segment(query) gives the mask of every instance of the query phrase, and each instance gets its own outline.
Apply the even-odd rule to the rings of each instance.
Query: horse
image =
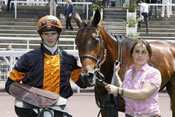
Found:
[[[78,31],[75,40],[79,54],[80,59],[82,66],[81,70],[83,74],[88,74],[93,72],[98,68],[100,72],[103,76],[102,80],[107,83],[111,83],[112,78],[113,74],[113,66],[116,60],[121,61],[119,74],[122,79],[125,72],[129,67],[132,63],[132,58],[131,60],[129,51],[133,44],[134,40],[127,38],[121,39],[120,36],[116,36],[116,38],[107,32],[105,28],[101,22],[101,17],[99,10],[96,10],[93,18],[89,24],[84,23]],[[175,117],[175,77],[175,41],[167,40],[147,40],[150,44],[152,48],[152,56],[150,59],[149,63],[160,70],[162,78],[161,90],[166,87],[168,93],[170,97],[172,113],[172,116]],[[102,117],[116,117],[117,114],[110,116],[107,111],[111,110],[116,113],[119,112],[114,109],[116,107],[117,110],[124,112],[124,100],[118,97],[117,106],[111,104],[115,102],[116,99],[107,93],[104,87],[104,85],[100,85],[101,83],[96,82],[95,89],[95,96],[97,105],[100,107]]]

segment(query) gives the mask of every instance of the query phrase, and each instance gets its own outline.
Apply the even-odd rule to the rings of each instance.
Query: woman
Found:
[[[106,87],[107,91],[115,96],[119,94],[124,97],[125,101],[125,107],[126,117],[160,117],[160,111],[158,103],[158,93],[160,88],[161,82],[161,75],[159,70],[149,65],[148,62],[152,54],[152,51],[150,46],[148,42],[141,40],[137,40],[139,41],[136,41],[131,49],[130,54],[133,60],[133,66],[132,64],[128,70],[127,70],[125,74],[123,84],[121,81],[118,74],[119,69],[119,65],[115,66],[116,73],[115,71],[115,73],[117,82],[117,86],[116,86],[109,84]]]

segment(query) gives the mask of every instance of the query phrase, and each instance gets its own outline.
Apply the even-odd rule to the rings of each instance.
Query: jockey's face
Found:
[[[43,42],[43,43],[49,47],[54,47],[57,43],[59,36],[58,32],[56,31],[46,31],[48,32],[43,32],[41,35]]]
[[[145,62],[146,64],[149,59],[148,49],[147,51],[146,46],[142,43],[138,43],[135,47],[133,51],[132,58],[133,56],[133,60],[136,66],[141,66],[145,64]]]

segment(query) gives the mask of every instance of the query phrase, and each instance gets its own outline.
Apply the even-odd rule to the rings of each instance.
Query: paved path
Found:
[[[97,114],[99,110],[95,103],[95,99],[93,93],[75,93],[69,100],[69,102],[67,102],[71,105],[68,105],[69,110],[72,112],[73,116],[74,117],[97,117]],[[0,92],[0,111],[1,117],[16,117],[13,107],[14,103],[14,99],[13,97],[8,95],[8,94],[4,92]],[[169,104],[169,99],[168,95],[164,93],[160,93],[160,105],[162,117],[172,117],[171,114],[171,112]],[[121,112],[119,117],[124,117],[124,116]]]

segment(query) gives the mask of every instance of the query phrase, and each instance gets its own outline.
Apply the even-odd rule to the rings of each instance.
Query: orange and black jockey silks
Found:
[[[72,95],[72,91],[69,80],[70,80],[70,76],[81,88],[81,80],[79,79],[80,73],[80,67],[77,66],[77,62],[74,56],[73,56],[63,51],[58,50],[53,54],[51,54],[42,44],[40,49],[33,50],[27,53],[22,56],[21,57],[15,65],[12,71],[10,72],[9,77],[6,84],[6,89],[8,92],[8,88],[11,83],[15,81],[20,82],[20,81],[25,84],[39,88],[40,88],[54,92],[61,95],[63,97],[67,98]]]

